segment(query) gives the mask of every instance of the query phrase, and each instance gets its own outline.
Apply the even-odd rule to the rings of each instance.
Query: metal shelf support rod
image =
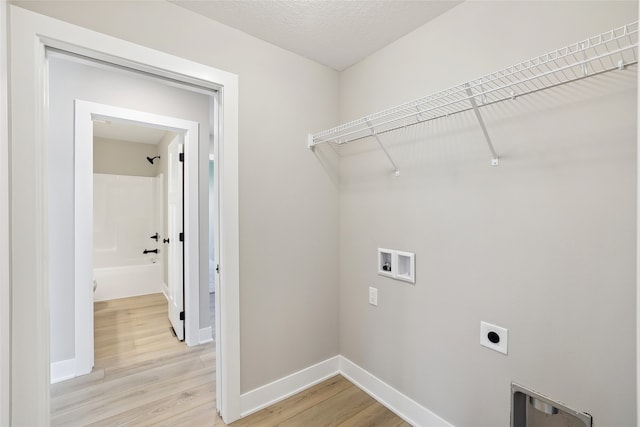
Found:
[[[399,169],[395,163],[382,143],[379,137],[375,132],[374,128],[371,125],[367,120],[367,124],[371,133],[371,136],[374,137],[380,147],[393,167],[394,171],[394,174],[396,177],[400,175]]]
[[[465,85],[468,96],[474,112],[478,121],[492,155],[491,165],[496,167],[499,163],[499,158],[492,143],[491,139],[486,128],[484,121],[480,113],[476,102],[468,83]]]

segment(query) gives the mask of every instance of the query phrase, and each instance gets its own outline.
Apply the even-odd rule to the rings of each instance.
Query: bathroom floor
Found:
[[[215,349],[213,343],[189,348],[171,334],[167,313],[167,301],[162,293],[143,296],[96,302],[94,306],[95,368],[91,374],[51,385],[52,426],[83,425],[95,424],[102,425],[180,425],[209,426],[221,422],[215,410]]]

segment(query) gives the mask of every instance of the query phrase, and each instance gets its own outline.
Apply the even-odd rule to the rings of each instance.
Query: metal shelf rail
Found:
[[[361,118],[314,134],[309,134],[308,145],[311,150],[318,144],[327,143],[340,145],[368,138],[374,138],[378,143],[391,164],[397,177],[400,171],[380,140],[380,135],[406,127],[463,112],[473,110],[478,120],[491,153],[491,164],[495,166],[499,164],[499,157],[495,149],[480,113],[481,107],[582,79],[614,70],[622,70],[629,65],[638,64],[638,21],[637,21],[592,37],[450,88]]]

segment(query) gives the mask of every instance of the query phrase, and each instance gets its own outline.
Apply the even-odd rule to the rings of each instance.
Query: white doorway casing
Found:
[[[180,317],[180,312],[184,313],[185,301],[185,289],[189,287],[191,296],[194,290],[191,285],[183,282],[185,267],[183,257],[185,253],[182,249],[179,236],[183,229],[183,208],[186,198],[182,196],[185,189],[183,182],[184,172],[183,164],[179,160],[180,155],[184,153],[182,141],[186,140],[180,135],[176,135],[167,147],[167,152],[162,154],[167,157],[167,181],[166,190],[167,228],[165,232],[169,240],[167,248],[166,264],[167,272],[165,288],[165,295],[168,301],[168,316],[176,335],[178,339],[185,339],[185,319]],[[198,236],[191,235],[187,238],[194,238],[198,240]],[[190,327],[193,327],[193,316],[190,320]],[[199,292],[199,282],[194,291]]]
[[[221,391],[218,404],[223,418],[227,423],[239,418],[240,377],[239,330],[239,250],[238,217],[238,83],[236,75],[76,26],[10,5],[12,58],[9,66],[12,77],[10,162],[11,178],[11,292],[12,296],[11,319],[11,425],[48,425],[50,417],[49,390],[49,289],[48,240],[50,225],[47,220],[47,156],[48,78],[46,49],[53,48],[187,83],[217,93],[220,135],[217,151],[220,186],[220,235],[221,249],[219,253],[221,291],[220,295],[221,321],[216,355],[222,365],[217,374]]]
[[[9,167],[8,99],[7,84],[8,72],[8,52],[7,48],[8,32],[8,6],[6,1],[1,1],[0,6],[0,137],[0,236],[6,236],[0,240],[0,425],[9,425],[10,390],[10,284],[9,267],[10,263],[9,236]]]
[[[636,165],[637,190],[636,199],[636,213],[637,217],[636,240],[636,422],[640,427],[640,169],[640,125],[640,96],[638,96],[637,103],[638,101],[637,120],[637,139],[636,146],[637,150]],[[640,87],[640,73],[637,73],[638,87]],[[640,21],[640,8],[637,15]]]
[[[184,134],[185,150],[184,210],[185,256],[184,274],[185,286],[185,342],[190,346],[199,344],[199,261],[198,252],[199,244],[198,219],[198,123],[190,121],[81,100],[75,100],[75,179],[75,299],[75,332],[76,376],[89,373],[94,365],[93,342],[93,296],[91,284],[93,279],[93,121],[98,119],[119,123],[152,127]]]

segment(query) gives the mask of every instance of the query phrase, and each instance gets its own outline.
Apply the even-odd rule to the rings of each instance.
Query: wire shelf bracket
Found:
[[[394,174],[397,178],[400,174],[399,170],[397,166],[382,143],[379,137],[376,133],[374,128],[373,127],[370,123],[368,123],[369,129],[371,133],[371,136],[375,139],[382,150],[391,164],[394,170]]]
[[[565,84],[605,73],[611,71],[624,71],[628,66],[638,64],[638,21],[636,21],[555,50],[450,88],[367,116],[317,133],[309,134],[307,146],[313,150],[317,145],[325,143],[341,145],[369,138],[375,139],[392,165],[395,174],[399,176],[399,169],[382,143],[379,136],[418,124],[464,112],[473,111],[478,121],[492,156],[491,165],[499,164],[499,158],[490,137],[480,111],[482,107]]]
[[[466,92],[469,98],[472,107],[478,121],[487,143],[490,151],[492,155],[491,164],[493,166],[499,166],[499,158],[494,147],[481,114],[474,96],[468,83],[466,83]]]

